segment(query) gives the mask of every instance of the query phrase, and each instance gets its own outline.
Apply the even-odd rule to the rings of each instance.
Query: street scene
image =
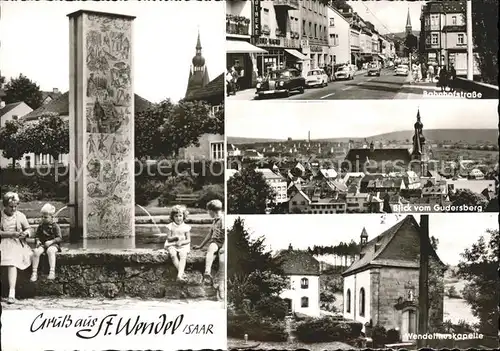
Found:
[[[480,212],[498,212],[499,163],[497,102],[485,100],[473,102],[462,100],[451,105],[445,100],[424,100],[416,102],[404,100],[358,102],[346,100],[328,103],[286,104],[269,103],[264,105],[251,103],[228,104],[226,126],[228,134],[227,141],[228,156],[226,173],[228,214],[299,214]],[[469,124],[473,115],[474,125]]]
[[[424,348],[439,349],[498,348],[498,332],[497,295],[499,287],[497,267],[499,243],[498,219],[496,214],[384,215],[367,215],[353,216],[318,216],[313,219],[303,216],[282,217],[278,216],[228,216],[228,348],[233,349],[304,349],[313,350],[396,349],[416,350]]]
[[[2,48],[2,74],[0,88],[1,245],[2,308],[13,310],[46,309],[83,309],[91,305],[112,310],[177,306],[193,309],[207,307],[222,314],[225,308],[224,199],[224,39],[221,35],[225,8],[222,3],[125,4],[109,3],[87,4],[63,3],[2,3]],[[172,38],[169,43],[177,48],[174,57],[164,45],[154,45],[156,32],[174,33],[181,25],[184,36]],[[39,28],[30,34],[15,29],[21,24]],[[52,50],[46,51],[46,37],[51,37]],[[35,59],[31,52],[47,52]]]
[[[498,73],[496,52],[498,48],[498,2],[477,0],[410,2],[378,1],[366,2],[340,0],[330,1],[313,0],[302,3],[296,0],[270,2],[254,0],[226,2],[226,25],[227,57],[226,88],[228,101],[237,100],[284,99],[300,100],[337,99],[419,99],[428,97],[482,99],[498,99]]]

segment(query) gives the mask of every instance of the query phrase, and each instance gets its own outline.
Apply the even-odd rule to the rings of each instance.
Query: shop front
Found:
[[[296,50],[301,46],[296,39],[259,37],[257,40],[257,46],[260,48],[265,50],[265,52],[256,54],[256,63],[258,75],[263,76],[271,70],[289,67],[300,68],[305,60],[309,59]]]
[[[238,82],[240,89],[247,89],[255,86],[258,74],[257,71],[257,55],[267,53],[267,51],[261,48],[255,46],[244,40],[227,40],[226,41],[226,61],[229,71],[234,67],[239,71],[240,75]]]
[[[310,58],[309,68],[308,66],[303,72],[304,77],[310,69],[323,68],[332,63],[332,58],[329,51],[329,46],[325,45],[310,45],[309,40],[303,39],[301,42],[302,53],[306,56]]]

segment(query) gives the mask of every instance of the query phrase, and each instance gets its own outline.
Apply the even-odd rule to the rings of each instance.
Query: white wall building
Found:
[[[275,203],[280,204],[288,201],[287,190],[287,183],[285,178],[269,169],[257,169],[254,171],[262,173],[262,174],[266,181],[274,191],[276,195],[275,196]]]
[[[350,63],[351,58],[350,25],[348,21],[337,10],[330,6],[328,7],[329,29],[329,50],[332,60],[335,64]]]
[[[278,254],[283,260],[283,269],[286,275],[290,280],[290,285],[286,290],[281,293],[280,297],[287,301],[291,312],[304,314],[313,317],[320,317],[320,264],[312,255],[304,251],[293,250],[291,247],[287,250],[282,251]]]
[[[0,128],[4,127],[7,121],[18,120],[34,110],[25,103],[23,102],[17,102],[15,103],[7,104],[2,108],[0,110]],[[0,168],[4,168],[8,167],[12,165],[12,159],[5,159],[0,149]],[[24,163],[24,159],[22,159],[16,162],[22,167]]]

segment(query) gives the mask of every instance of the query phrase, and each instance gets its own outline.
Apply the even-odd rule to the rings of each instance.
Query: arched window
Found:
[[[349,313],[351,312],[351,293],[350,289],[348,289],[346,295],[346,312]]]
[[[306,278],[302,278],[301,281],[301,289],[308,289],[309,285],[308,279]]]
[[[360,310],[359,314],[360,316],[364,316],[365,314],[365,292],[364,288],[361,288],[360,291]]]
[[[309,307],[309,301],[308,297],[302,297],[301,300],[301,306],[302,308],[306,308]]]

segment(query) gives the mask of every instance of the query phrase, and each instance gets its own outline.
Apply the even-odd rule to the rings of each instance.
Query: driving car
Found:
[[[288,97],[292,91],[298,91],[299,93],[303,93],[306,85],[305,79],[297,69],[291,68],[281,69],[272,71],[263,78],[263,80],[256,85],[256,90],[255,94],[260,98],[267,95],[283,94]]]
[[[306,81],[306,86],[311,87],[315,86],[319,86],[323,87],[328,85],[328,77],[324,70],[322,69],[314,69],[307,72]]]
[[[381,68],[378,62],[372,62],[368,65],[367,74],[369,76],[373,76],[371,75],[380,76],[381,70]]]
[[[401,75],[405,76],[408,76],[409,72],[409,68],[408,65],[405,65],[401,64],[403,65],[399,65],[396,67],[395,74],[397,76]]]
[[[354,79],[354,71],[351,66],[346,65],[339,68],[335,73],[335,78],[336,80],[349,79]]]

